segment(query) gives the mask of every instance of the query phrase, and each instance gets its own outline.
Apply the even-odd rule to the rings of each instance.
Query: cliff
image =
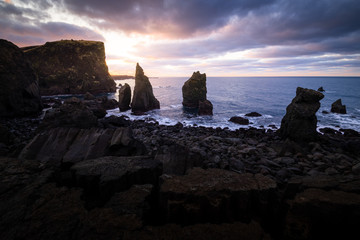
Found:
[[[105,50],[103,42],[91,41],[60,40],[62,41],[48,42],[44,45],[27,47],[23,48],[25,55],[30,59],[31,63],[39,78],[40,91],[41,95],[65,94],[84,93],[88,92],[92,93],[113,92],[117,89],[115,83],[108,72],[108,68],[105,61]]]
[[[38,113],[42,108],[41,99],[39,93],[38,80],[36,75],[20,48],[8,41],[0,39],[0,116],[12,117],[17,116],[25,116]]]

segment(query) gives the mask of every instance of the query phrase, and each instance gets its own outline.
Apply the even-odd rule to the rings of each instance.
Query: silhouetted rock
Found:
[[[233,122],[237,124],[243,125],[247,125],[249,124],[249,120],[245,118],[237,116],[232,116],[234,117],[231,117],[229,121]]]
[[[199,104],[198,115],[213,115],[213,107],[212,103],[208,100],[203,100],[205,101],[199,101]]]
[[[322,86],[319,88],[318,89],[319,92],[324,92],[325,91]]]
[[[137,63],[136,67],[135,80],[134,95],[131,104],[132,112],[137,113],[143,113],[149,111],[149,110],[158,109],[160,108],[160,104],[158,100],[154,97],[152,86],[148,78],[144,73],[142,68],[140,67],[138,63]]]
[[[88,92],[87,91],[84,95],[84,100],[95,100],[96,98],[94,95]]]
[[[341,99],[336,100],[333,104],[332,102],[331,108],[331,112],[336,113],[342,114],[346,114],[347,113],[346,109],[346,105],[342,105],[342,103]]]
[[[316,130],[317,124],[317,120],[316,113],[320,106],[320,101],[324,96],[323,94],[317,91],[309,89],[298,87],[296,91],[296,96],[288,106],[287,105],[286,113],[281,122],[280,133],[283,138],[290,138],[294,140],[301,141],[312,140],[316,138],[318,134]]]
[[[116,84],[108,72],[108,68],[105,61],[105,51],[103,42],[91,41],[86,41],[63,40],[54,42],[47,42],[45,45],[23,48],[25,55],[30,59],[32,66],[39,77],[39,83],[41,95],[49,95],[69,93],[84,93],[89,92],[93,94],[104,92],[115,92],[116,88]]]
[[[130,109],[131,95],[131,90],[130,86],[126,83],[119,89],[119,108],[121,112],[126,111]]]
[[[206,73],[202,74],[201,75],[199,71],[195,72],[194,72],[190,79],[187,80],[182,87],[183,101],[182,103],[184,107],[193,108],[198,108],[199,106],[199,101],[203,101],[207,100],[206,96],[207,92],[206,83]]]
[[[39,113],[43,107],[39,93],[38,80],[36,74],[22,51],[15,45],[5,40],[0,39],[0,116],[12,117],[17,116],[25,116]]]
[[[252,117],[258,117],[262,116],[262,115],[256,112],[253,112],[245,114],[245,116]]]

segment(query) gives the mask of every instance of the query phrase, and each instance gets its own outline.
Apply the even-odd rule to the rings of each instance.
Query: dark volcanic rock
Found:
[[[49,95],[69,93],[86,93],[115,92],[116,88],[116,84],[109,74],[105,59],[105,51],[103,42],[87,41],[61,40],[63,41],[49,42],[44,45],[24,48],[25,55],[30,59],[32,66],[38,75],[41,95]]]
[[[94,95],[88,92],[87,91],[84,95],[84,100],[95,100],[96,98]]]
[[[249,124],[249,120],[248,119],[237,116],[233,116],[235,117],[231,117],[229,121],[233,122],[237,124],[243,125],[247,125]]]
[[[135,80],[134,95],[131,104],[132,112],[137,113],[143,113],[147,111],[160,108],[160,104],[158,100],[155,98],[151,84],[148,78],[144,73],[142,68],[140,67],[138,63],[137,63],[136,67]]]
[[[212,169],[204,170],[200,168],[193,168],[184,176],[174,176],[164,175],[162,178],[162,183],[160,191],[160,199],[165,217],[168,221],[186,224],[204,222],[227,222],[237,220],[248,221],[255,215],[266,216],[271,205],[271,194],[276,190],[276,183],[269,178],[261,175],[245,174],[240,174],[230,171],[218,169]]]
[[[190,79],[187,80],[182,87],[183,101],[182,103],[184,107],[193,108],[198,108],[199,106],[199,101],[204,101],[207,99],[206,96],[207,92],[206,83],[206,73],[202,74],[201,75],[199,71],[198,72],[194,72]]]
[[[119,108],[121,112],[126,111],[130,109],[131,95],[131,90],[130,86],[126,83],[119,89]]]
[[[331,108],[331,112],[336,113],[344,114],[348,113],[346,111],[346,105],[342,105],[342,103],[341,99],[336,100],[333,104],[332,102]]]
[[[203,100],[205,101],[199,101],[199,104],[198,115],[213,115],[213,107],[212,103],[208,100]]]
[[[316,113],[320,106],[320,101],[324,96],[323,94],[317,91],[309,89],[298,87],[296,91],[296,96],[288,106],[286,110],[286,114],[282,120],[280,129],[280,133],[283,138],[290,138],[294,140],[301,141],[312,140],[317,137],[317,133],[316,129],[317,125],[317,120]]]
[[[256,112],[253,112],[245,114],[245,116],[252,117],[258,117],[262,116],[262,115]]]
[[[39,113],[43,107],[39,93],[38,80],[36,75],[29,62],[22,51],[15,45],[5,40],[0,39],[0,116],[10,117],[19,116],[25,116]]]
[[[317,91],[322,92],[324,92],[325,91],[322,86],[320,87],[319,87]]]
[[[97,158],[108,155],[121,156],[138,155],[145,152],[144,146],[132,137],[132,130],[128,127],[123,128],[110,128],[106,129],[98,128],[85,129],[73,128],[55,128],[43,133],[38,134],[23,150],[18,158],[25,159],[35,159],[41,162],[57,166],[66,163],[75,163],[83,160]]]

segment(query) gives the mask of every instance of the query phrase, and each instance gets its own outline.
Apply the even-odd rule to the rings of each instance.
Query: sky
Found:
[[[360,76],[360,0],[354,0],[100,0],[0,0],[0,38],[9,40],[20,47],[65,39],[78,39],[104,41],[107,65],[111,74],[126,74],[133,75],[137,61],[143,67],[146,75],[155,77],[172,76],[190,77],[194,71],[204,72],[209,76]]]

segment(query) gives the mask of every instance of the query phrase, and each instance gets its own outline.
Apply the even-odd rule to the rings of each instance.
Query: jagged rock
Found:
[[[134,95],[131,104],[132,112],[137,113],[143,113],[147,111],[160,108],[160,104],[158,100],[154,97],[152,86],[148,78],[144,73],[142,68],[140,67],[138,63],[137,63],[136,67],[135,80]]]
[[[60,40],[62,41],[50,42],[40,46],[27,47],[23,49],[26,56],[30,59],[32,66],[39,77],[39,83],[41,95],[68,94],[91,92],[92,94],[104,92],[116,92],[116,85],[114,81],[108,73],[108,68],[105,61],[105,51],[103,42],[89,41]]]
[[[336,113],[345,114],[347,113],[346,109],[346,105],[342,105],[342,103],[341,99],[336,100],[333,104],[332,102],[331,108],[331,112]]]
[[[182,87],[183,101],[182,103],[184,107],[193,108],[198,108],[199,106],[199,101],[203,101],[207,100],[206,96],[207,92],[206,83],[206,73],[202,74],[201,75],[199,71],[195,72],[194,72],[190,79],[187,80]]]
[[[94,100],[85,100],[83,101],[84,105],[86,105],[93,113],[96,117],[100,119],[101,118],[105,117],[107,113],[106,110],[101,103],[101,102],[96,99],[92,99]]]
[[[296,91],[296,96],[288,106],[287,105],[286,113],[281,122],[280,133],[283,138],[289,138],[298,141],[303,141],[312,140],[317,137],[317,133],[316,129],[317,125],[317,120],[316,113],[320,106],[320,101],[324,96],[323,94],[317,91],[309,89],[298,87]]]
[[[208,100],[203,100],[205,101],[199,101],[199,104],[198,115],[213,115],[213,107],[212,103]]]
[[[146,156],[122,157],[107,156],[100,158],[82,161],[77,163],[70,168],[76,181],[75,185],[84,188],[85,194],[91,205],[96,205],[105,203],[114,193],[129,189],[132,185],[139,184],[150,184],[157,185],[158,179],[162,172],[161,163],[158,161]],[[108,203],[112,205],[116,203]],[[119,195],[114,198],[119,198]]]
[[[254,216],[268,216],[271,207],[273,194],[276,188],[276,183],[269,178],[261,175],[245,174],[240,174],[230,171],[218,169],[210,169],[204,170],[200,168],[193,168],[184,176],[179,176],[163,175],[160,191],[160,200],[164,218],[171,222],[186,224],[205,222],[227,222],[239,220],[248,221]]]
[[[114,99],[110,99],[106,96],[104,96],[96,98],[96,101],[98,101],[104,109],[109,110],[109,109],[113,109],[117,108],[119,103]]]
[[[8,41],[0,39],[0,116],[8,117],[33,115],[39,113],[43,107],[39,93],[38,79],[29,62],[22,51],[15,45]]]
[[[249,124],[249,120],[248,119],[237,116],[232,116],[234,117],[231,117],[229,121],[233,122],[237,124],[243,125],[247,125]]]
[[[62,164],[79,162],[83,160],[97,158],[108,155],[120,156],[139,155],[145,152],[144,146],[138,141],[133,138],[132,131],[129,127],[124,127],[122,128],[110,128],[106,129],[98,128],[85,129],[73,128],[55,128],[39,134],[21,151],[19,158],[22,159],[35,159],[43,163],[57,166]]]
[[[46,112],[44,119],[40,127],[44,129],[50,128],[61,127],[71,127],[88,128],[93,127],[97,125],[97,117],[94,115],[94,112],[79,99],[74,97],[68,99],[58,108],[54,108]],[[100,114],[96,110],[101,106],[95,105],[93,109],[95,113]]]
[[[245,116],[252,117],[258,117],[262,116],[262,115],[256,112],[253,112],[245,114]]]
[[[119,89],[119,108],[121,112],[126,111],[130,109],[131,95],[131,90],[130,86],[126,83]]]
[[[322,92],[324,92],[325,91],[323,87],[321,87],[323,86],[319,87],[317,91]]]
[[[360,216],[360,195],[358,194],[333,190],[327,191],[320,189],[310,188],[296,195],[295,199],[289,201],[289,210],[286,218],[285,235],[285,239],[350,239],[357,234],[358,223],[357,223]]]

